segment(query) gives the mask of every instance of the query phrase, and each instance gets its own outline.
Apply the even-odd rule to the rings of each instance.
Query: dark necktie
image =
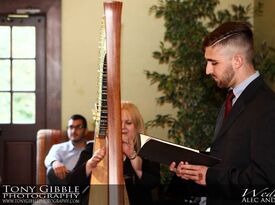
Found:
[[[231,110],[232,106],[232,101],[235,96],[234,97],[233,89],[230,89],[228,92],[226,99],[225,106],[224,119],[225,119]]]

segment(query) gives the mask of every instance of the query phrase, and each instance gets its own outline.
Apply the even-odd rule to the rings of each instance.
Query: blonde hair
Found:
[[[145,133],[145,128],[143,118],[138,109],[134,104],[128,101],[122,101],[121,104],[121,111],[125,110],[128,111],[128,112],[135,127],[138,133]],[[134,142],[136,149],[139,149],[140,143],[140,141],[139,136],[135,136],[134,141]]]

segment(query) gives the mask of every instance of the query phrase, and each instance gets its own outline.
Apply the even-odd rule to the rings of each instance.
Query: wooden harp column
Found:
[[[104,3],[106,46],[107,66],[107,109],[108,117],[107,122],[108,126],[106,138],[98,137],[99,133],[95,133],[95,138],[94,151],[99,148],[106,146],[106,155],[104,159],[93,172],[91,178],[91,185],[89,199],[89,205],[124,205],[124,189],[123,166],[122,141],[121,132],[121,108],[120,85],[120,46],[121,24],[121,18],[122,2],[114,1]]]
[[[108,137],[109,145],[108,143],[109,151],[109,184],[124,184],[123,173],[122,148],[121,125],[121,108],[120,85],[120,50],[121,18],[121,14],[122,2],[112,2],[110,3],[104,3],[106,23],[106,29],[107,51],[107,82],[108,116]]]

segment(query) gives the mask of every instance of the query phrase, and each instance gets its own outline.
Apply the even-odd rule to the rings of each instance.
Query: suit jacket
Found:
[[[242,200],[245,189],[260,191],[262,188],[275,186],[275,94],[265,83],[261,77],[258,77],[248,85],[236,101],[229,114],[214,137],[213,143],[211,147],[211,155],[215,156],[222,159],[221,163],[208,169],[206,177],[206,181],[209,192],[209,205],[212,197],[215,200],[224,199],[231,200],[235,199],[239,202]]]

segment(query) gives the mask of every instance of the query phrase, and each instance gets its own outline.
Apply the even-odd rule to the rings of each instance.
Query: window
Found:
[[[36,70],[36,32],[34,26],[0,26],[0,100],[0,124],[31,124],[35,123],[36,87],[35,76]]]

